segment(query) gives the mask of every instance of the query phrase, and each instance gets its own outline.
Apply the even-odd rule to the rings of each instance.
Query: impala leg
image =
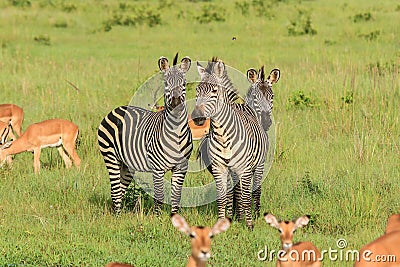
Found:
[[[57,149],[64,162],[66,166],[66,168],[70,168],[72,166],[72,162],[65,151],[64,152],[64,148],[62,146],[58,146],[60,147],[57,147]]]
[[[75,139],[73,143],[67,143],[63,144],[63,146],[66,151],[72,159],[76,167],[80,166],[81,162],[81,160],[78,155],[75,148]]]
[[[161,207],[164,202],[164,177],[165,171],[163,170],[153,170],[153,174],[154,194],[154,212],[156,215],[160,215],[161,209]]]
[[[36,148],[33,150],[34,154],[34,173],[37,174],[40,172],[40,157],[41,151],[40,147],[38,148]]]
[[[176,167],[172,170],[171,187],[171,207],[172,205],[171,214],[178,213],[178,212],[180,204],[182,189],[182,188],[184,181],[185,176],[188,168],[188,164],[187,163]]]

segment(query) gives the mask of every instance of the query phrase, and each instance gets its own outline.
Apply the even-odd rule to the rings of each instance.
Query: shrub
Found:
[[[352,104],[353,102],[353,91],[350,91],[346,92],[346,95],[341,97],[341,101],[342,100],[344,104]]]
[[[71,3],[63,3],[62,7],[62,11],[69,13],[77,10],[77,6],[75,4]]]
[[[373,41],[378,39],[376,38],[378,38],[380,34],[380,30],[376,30],[366,34],[360,34],[359,37],[366,39],[368,41]]]
[[[373,18],[370,12],[366,12],[368,13],[361,13],[357,14],[352,17],[353,22],[358,23],[356,22],[367,21],[373,20]]]
[[[289,36],[308,35],[313,35],[317,34],[317,32],[314,28],[312,24],[312,22],[310,14],[306,11],[299,9],[298,8],[298,13],[296,18],[295,19],[290,21],[290,25],[288,27],[288,32]]]
[[[300,108],[309,107],[313,107],[317,106],[316,101],[312,100],[311,97],[307,96],[302,90],[300,90],[296,92],[288,99],[288,104],[289,108],[291,107]]]
[[[215,21],[220,22],[225,21],[225,14],[226,12],[224,8],[215,6],[216,5],[206,5],[202,7],[202,12],[199,16],[195,17],[198,22],[202,24],[206,24]]]
[[[48,35],[39,35],[34,37],[34,41],[40,44],[44,45],[49,46],[51,45],[50,38]]]
[[[23,7],[23,8],[27,7],[31,7],[31,1],[27,0],[9,0],[10,4],[16,7]]]

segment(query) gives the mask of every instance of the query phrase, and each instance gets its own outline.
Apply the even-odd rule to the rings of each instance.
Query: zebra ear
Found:
[[[273,83],[277,83],[280,77],[280,70],[276,68],[277,69],[273,69],[270,73],[270,75],[269,75],[267,80],[269,80],[273,85]]]
[[[219,77],[222,77],[224,73],[225,69],[225,65],[222,61],[218,61],[214,63],[213,69],[213,73]]]
[[[190,69],[191,64],[191,60],[190,58],[186,56],[186,57],[183,58],[180,65],[181,70],[185,73]]]
[[[169,65],[168,60],[167,58],[162,56],[162,57],[159,58],[158,63],[159,69],[164,72],[169,69]]]
[[[197,64],[198,73],[199,73],[201,79],[203,79],[206,73],[206,69],[202,66],[201,65],[198,61]]]
[[[257,79],[257,71],[253,68],[251,68],[247,70],[247,78],[250,83],[255,83]]]

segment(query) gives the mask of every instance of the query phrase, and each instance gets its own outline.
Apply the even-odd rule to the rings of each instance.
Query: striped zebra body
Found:
[[[196,106],[192,114],[194,122],[201,125],[207,116],[211,118],[210,135],[202,142],[200,150],[202,159],[206,161],[206,164],[211,164],[207,167],[213,175],[216,183],[217,193],[218,214],[219,218],[224,218],[227,204],[227,196],[229,184],[228,175],[231,174],[234,181],[236,176],[241,189],[240,197],[240,201],[246,216],[246,222],[249,228],[253,228],[252,221],[251,210],[252,192],[251,183],[253,176],[260,176],[261,178],[255,177],[252,182],[261,181],[264,164],[268,148],[268,141],[265,132],[258,121],[254,112],[249,106],[232,103],[231,93],[234,89],[225,87],[227,77],[225,66],[222,62],[218,61],[212,65],[205,68],[198,64],[198,69],[202,80],[196,89],[197,90],[196,101]]]
[[[155,212],[159,213],[161,205],[164,200],[164,174],[168,171],[172,170],[172,183],[171,194],[172,212],[177,213],[179,206],[183,182],[188,168],[188,162],[192,149],[192,137],[187,121],[188,115],[185,100],[185,73],[190,67],[190,59],[185,57],[179,66],[169,67],[167,58],[160,58],[159,63],[160,70],[165,73],[165,89],[164,93],[165,109],[161,111],[155,112],[132,106],[125,106],[119,107],[110,112],[101,122],[98,132],[98,142],[110,177],[111,189],[111,195],[115,212],[120,213],[122,199],[126,190],[133,178],[135,171],[144,172],[152,172],[154,187]],[[177,55],[174,60],[174,66],[177,60]]]

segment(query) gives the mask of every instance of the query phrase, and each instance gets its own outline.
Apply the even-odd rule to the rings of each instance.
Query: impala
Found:
[[[12,104],[0,104],[0,121],[7,123],[8,124],[9,122],[13,131],[10,131],[9,136],[12,139],[16,139],[15,135],[13,133],[14,130],[18,137],[21,136],[22,130],[22,124],[24,116],[24,112],[22,108],[16,105]]]
[[[360,251],[359,256],[359,260],[354,265],[354,267],[400,267],[400,214],[395,214],[390,216],[387,222],[387,226],[384,235],[364,246]]]
[[[304,266],[317,267],[321,266],[320,258],[320,253],[318,249],[310,242],[301,242],[293,244],[294,231],[298,228],[307,225],[309,221],[309,216],[302,216],[295,220],[291,221],[278,221],[275,216],[271,214],[265,213],[264,218],[267,223],[273,227],[279,230],[282,246],[282,250],[278,254],[277,267],[302,267]]]
[[[40,169],[40,154],[42,148],[51,147],[56,147],[59,153],[64,161],[67,168],[71,167],[72,165],[71,157],[75,165],[79,166],[81,161],[75,150],[75,144],[78,134],[78,126],[67,120],[59,119],[52,119],[30,125],[22,135],[17,140],[6,143],[0,150],[0,165],[9,157],[16,154],[27,151],[33,151],[34,155],[34,172],[38,173]]]
[[[173,226],[190,237],[191,239],[191,255],[188,260],[187,267],[201,267],[206,266],[207,262],[211,255],[211,242],[213,237],[218,234],[226,231],[230,227],[231,221],[228,219],[220,219],[212,228],[199,226],[189,226],[185,219],[181,216],[177,214],[173,214],[171,219]]]
[[[184,218],[178,214],[172,214],[171,219],[173,226],[190,237],[191,239],[191,248],[192,250],[191,255],[188,260],[187,267],[202,267],[206,266],[207,262],[211,255],[211,239],[216,235],[225,231],[230,227],[231,221],[228,219],[220,219],[212,228],[199,226],[189,226]],[[134,267],[132,265],[114,262],[115,263],[109,263],[104,267]]]

